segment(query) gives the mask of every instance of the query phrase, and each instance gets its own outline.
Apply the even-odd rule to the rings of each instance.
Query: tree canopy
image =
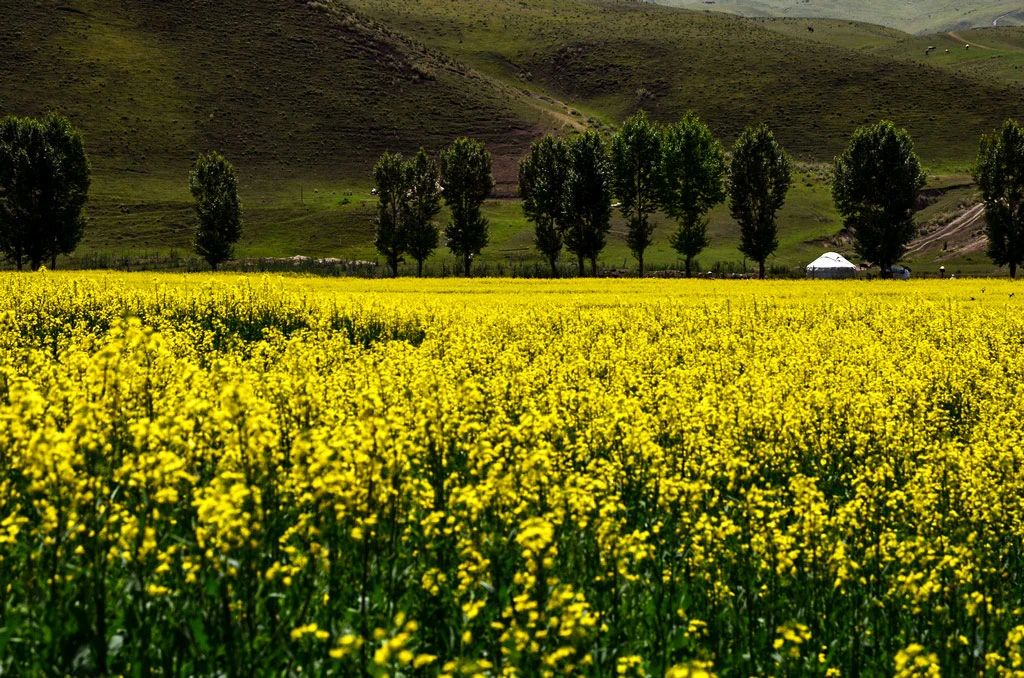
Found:
[[[919,194],[925,183],[926,177],[908,132],[889,121],[882,121],[872,126],[861,127],[853,133],[848,148],[835,160],[833,191],[834,200],[847,228],[853,232],[858,255],[880,266],[883,275],[889,275],[893,266],[900,260],[916,234],[914,215]]]
[[[473,259],[489,242],[488,221],[482,214],[481,207],[494,188],[491,156],[482,142],[463,137],[458,139],[441,153],[441,180],[444,199],[451,212],[451,219],[445,230],[447,244],[452,253],[463,260],[464,274],[469,276]]]
[[[627,244],[638,262],[640,278],[644,276],[644,252],[653,242],[654,227],[649,216],[657,210],[661,180],[661,136],[657,127],[649,121],[646,113],[640,112],[626,121],[619,132],[613,138],[611,146],[611,162],[614,191],[619,203],[620,210],[627,222]]]
[[[1010,276],[1015,278],[1018,266],[1024,262],[1024,127],[1014,120],[1007,120],[999,132],[982,138],[975,171],[975,177],[984,199],[988,240],[988,255],[996,264],[1009,266]]]
[[[683,119],[667,128],[662,138],[659,200],[663,211],[678,222],[678,228],[671,240],[673,247],[685,258],[686,274],[691,275],[692,260],[710,243],[707,234],[707,213],[725,199],[726,158],[722,146],[705,123],[691,111]]]
[[[86,224],[83,210],[88,198],[90,183],[90,167],[81,135],[66,118],[52,113],[42,119],[11,117],[0,120],[0,251],[20,269],[27,263],[36,270],[46,261],[55,267],[57,256],[73,252],[83,236]]]
[[[196,252],[205,259],[214,270],[233,255],[234,246],[241,236],[242,220],[236,172],[231,163],[218,152],[212,151],[201,156],[195,161],[190,174],[190,189],[198,222],[195,244]]]
[[[777,213],[784,205],[791,181],[791,164],[788,157],[768,127],[762,124],[745,130],[735,144],[731,162],[729,186],[730,212],[741,228],[741,243],[739,249],[744,255],[758,262],[760,279],[765,277],[765,261],[777,248],[779,243],[778,236]]]

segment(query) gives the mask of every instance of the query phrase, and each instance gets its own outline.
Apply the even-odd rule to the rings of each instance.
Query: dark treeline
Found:
[[[646,251],[654,244],[653,214],[662,213],[677,223],[669,241],[691,275],[694,260],[709,245],[708,213],[725,201],[740,230],[739,252],[758,263],[759,277],[765,277],[767,261],[779,246],[778,217],[791,184],[792,161],[765,124],[744,129],[729,154],[704,122],[692,112],[673,124],[657,125],[642,112],[628,119],[610,138],[591,130],[568,138],[545,137],[535,142],[519,165],[519,188],[524,215],[534,226],[534,243],[554,277],[559,275],[564,252],[573,258],[577,275],[598,273],[598,260],[607,243],[613,212],[618,209],[627,225],[626,242],[644,276]],[[460,137],[435,158],[422,149],[410,159],[386,152],[373,169],[378,200],[375,245],[395,277],[406,255],[417,263],[417,274],[443,240],[466,276],[489,241],[489,224],[481,209],[494,187],[491,155],[480,141]],[[41,119],[10,117],[0,120],[0,253],[18,268],[36,269],[74,251],[85,231],[90,168],[82,137],[65,117],[49,115]],[[845,226],[853,235],[858,255],[888,275],[917,234],[913,215],[926,178],[908,133],[887,120],[855,130],[846,150],[835,160],[832,195]],[[1024,127],[1009,119],[999,131],[981,139],[974,174],[985,205],[990,258],[1015,276],[1024,259]],[[187,176],[196,215],[194,250],[214,269],[231,258],[243,227],[235,168],[216,151],[198,157]],[[443,230],[434,222],[445,204],[450,217]]]
[[[554,278],[559,275],[561,256],[569,254],[578,275],[597,275],[597,260],[607,243],[613,210],[618,210],[627,224],[626,242],[636,261],[639,276],[645,275],[645,252],[654,242],[653,214],[661,212],[678,224],[668,240],[691,276],[694,261],[709,244],[708,213],[725,201],[740,230],[739,252],[757,263],[759,277],[765,278],[767,261],[778,248],[778,216],[791,185],[792,161],[765,124],[746,128],[729,153],[702,120],[691,112],[674,124],[656,125],[642,112],[629,119],[608,139],[591,130],[568,138],[547,136],[535,142],[519,165],[519,188],[524,215],[534,226],[534,244]],[[908,133],[887,120],[855,130],[846,150],[835,160],[832,193],[837,208],[861,258],[878,266],[884,276],[889,276],[917,234],[914,213],[926,176]],[[1011,277],[1024,260],[1024,127],[1008,120],[1000,134],[982,138],[975,174],[986,205],[990,257],[999,265],[1009,265]],[[413,200],[416,173],[407,170],[395,204],[394,185],[379,180],[378,250],[387,258],[392,276],[409,248],[395,247],[391,234],[405,199]],[[463,271],[487,243],[487,222],[480,216],[471,228],[450,226],[445,232],[449,249],[465,261]],[[492,186],[489,161],[462,168],[462,181],[471,174],[479,187]],[[446,196],[442,170],[433,203],[461,204],[461,196]],[[407,224],[405,238],[417,232],[439,233],[429,220]],[[481,145],[463,138],[441,155],[450,158],[454,149],[470,145],[480,157],[489,157]],[[471,250],[462,243],[467,233],[473,234]],[[387,153],[380,162],[403,162]],[[422,274],[422,258],[415,256]]]

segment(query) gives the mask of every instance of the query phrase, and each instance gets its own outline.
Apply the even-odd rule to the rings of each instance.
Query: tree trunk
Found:
[[[643,251],[639,251],[637,259],[638,257],[639,278],[644,278],[644,262]]]
[[[464,271],[466,278],[470,277],[472,257],[471,255],[466,255],[464,258]]]
[[[1015,280],[1017,273],[1017,262],[1011,261],[1009,265],[1010,271],[1010,278]]]
[[[423,277],[423,266],[424,262],[422,258],[418,259],[417,260],[417,277]]]
[[[212,262],[209,262],[211,266],[211,270],[215,272],[218,270],[218,263],[214,261],[210,261]]]
[[[693,257],[688,255],[685,258],[685,277],[689,278],[691,275]]]
[[[556,278],[559,277],[557,265],[557,257],[550,257],[549,262],[551,267],[551,271],[552,277]]]
[[[51,270],[55,270],[56,268],[56,264],[57,256],[56,252],[55,252],[51,254],[51,264],[50,268]]]
[[[17,251],[15,258],[16,267],[18,271],[23,271],[23,257],[21,253]]]
[[[765,279],[765,261],[761,259],[758,263],[759,268],[758,269],[759,279]]]
[[[390,274],[392,278],[397,277],[398,273],[398,256],[395,254],[391,254],[388,259],[388,263],[390,270]]]
[[[591,267],[591,273],[592,277],[597,277],[597,261],[596,256],[590,257]]]
[[[578,257],[578,275],[583,278],[584,275],[584,257],[580,254]]]

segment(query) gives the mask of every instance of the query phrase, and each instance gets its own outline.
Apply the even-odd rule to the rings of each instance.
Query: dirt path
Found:
[[[935,245],[940,245],[943,241],[955,238],[958,234],[971,229],[977,224],[984,219],[985,208],[983,203],[979,203],[970,208],[962,214],[945,225],[930,233],[920,237],[913,241],[908,249],[907,254],[919,253]]]
[[[987,46],[971,42],[965,39],[956,32],[949,32],[947,35],[951,38],[959,42],[964,45],[968,45],[973,48],[986,49],[992,49]]]

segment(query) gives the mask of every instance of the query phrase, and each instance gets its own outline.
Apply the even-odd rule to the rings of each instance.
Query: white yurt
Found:
[[[806,273],[808,278],[831,279],[843,279],[856,277],[858,267],[837,252],[827,252],[806,267]]]

